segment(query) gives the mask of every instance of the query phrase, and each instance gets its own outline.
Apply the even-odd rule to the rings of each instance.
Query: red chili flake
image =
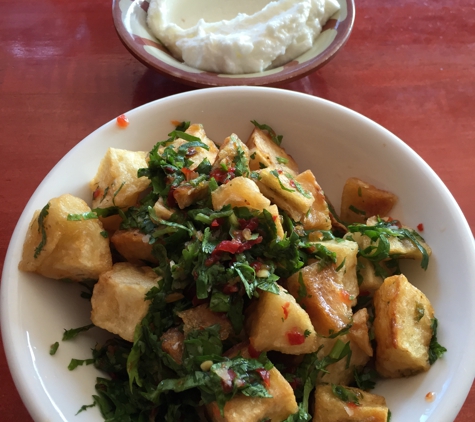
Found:
[[[276,221],[278,217],[279,216],[275,215],[273,217],[272,215],[273,221]]]
[[[213,227],[219,227],[220,225],[220,223],[218,219],[214,219],[211,224],[210,226]]]
[[[205,260],[205,266],[209,267],[219,261],[220,257],[219,254],[214,254],[216,255],[212,255]]]
[[[253,245],[258,244],[262,242],[262,238],[260,235],[258,238],[244,242],[242,242],[236,239],[230,240],[225,240],[219,243],[213,251],[211,255],[215,255],[220,252],[227,252],[232,254],[236,254],[244,252],[246,250],[250,249]]]
[[[121,114],[121,115],[117,117],[116,121],[118,126],[122,128],[126,128],[129,124],[129,121],[125,114]]]
[[[239,250],[242,245],[243,244],[239,241],[235,239],[231,240],[225,240],[220,242],[216,247],[213,252],[213,254],[217,253],[218,252],[228,252],[234,254]]]
[[[218,182],[223,184],[227,182],[235,177],[234,173],[235,169],[233,166],[226,171],[221,168],[217,168],[211,171],[210,173],[210,177],[212,177]]]
[[[169,191],[168,193],[167,200],[167,205],[171,208],[172,208],[176,207],[177,203],[175,198],[174,195],[175,187],[172,186]]]
[[[296,184],[295,184],[294,180],[290,179],[289,181],[289,185],[294,188],[296,188]]]
[[[96,199],[103,194],[102,188],[101,190],[99,187],[93,192],[93,197],[94,201]]]
[[[189,169],[190,168],[183,167],[181,170],[181,171],[185,176],[186,180],[189,181],[194,179],[198,177],[198,173]]]
[[[265,386],[268,387],[270,386],[270,375],[269,371],[268,371],[263,368],[258,368],[260,369],[256,369],[256,371],[261,377],[263,381]]]
[[[423,223],[421,223],[417,225],[418,232],[419,231],[421,232],[424,231],[424,227]]]
[[[290,302],[286,302],[282,307],[284,314],[284,319],[285,321],[288,317],[289,313]]]
[[[277,170],[278,174],[282,174],[283,172],[283,170],[279,169]]]
[[[302,381],[298,378],[294,378],[293,380],[289,382],[289,383],[293,390],[295,390],[300,386],[302,385]]]
[[[221,377],[221,383],[223,391],[227,394],[232,392],[233,388],[233,382],[236,377],[236,373],[231,369],[228,369],[225,377]]]
[[[349,408],[353,408],[353,409],[358,407],[358,404],[351,402],[347,402],[346,404]]]
[[[197,152],[195,148],[191,147],[187,149],[186,157],[187,155],[187,157],[195,155]]]
[[[263,264],[259,261],[255,261],[250,264],[250,265],[255,271],[256,272],[257,272],[262,268]]]
[[[256,217],[254,217],[249,220],[241,219],[238,220],[239,226],[241,230],[248,229],[252,232],[253,231],[254,231],[258,228],[259,222],[258,218]]]
[[[239,289],[236,284],[226,284],[223,289],[223,293],[229,295],[233,293],[239,292],[238,291]]]
[[[304,334],[300,333],[297,328],[293,328],[292,330],[286,333],[288,341],[290,345],[299,345],[304,343],[305,342],[305,338]]]
[[[343,303],[347,304],[347,305],[351,304],[351,297],[349,293],[346,289],[341,289],[340,292],[340,297]]]

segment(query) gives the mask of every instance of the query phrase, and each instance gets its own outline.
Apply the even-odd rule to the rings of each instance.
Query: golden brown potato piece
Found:
[[[221,340],[226,340],[233,333],[233,329],[229,320],[223,313],[216,313],[210,310],[207,304],[204,304],[176,313],[184,321],[184,333],[186,337],[190,331],[203,329],[215,325],[220,325],[220,336]]]
[[[282,223],[281,217],[279,213],[278,207],[274,204],[275,205],[270,205],[267,209],[267,211],[271,214],[276,225],[277,236],[279,239],[283,239],[285,235]]]
[[[129,262],[135,265],[144,265],[145,262],[154,263],[158,263],[152,252],[152,245],[148,243],[149,236],[145,235],[138,230],[117,230],[111,237],[111,242],[122,256],[125,259]]]
[[[316,333],[308,315],[295,300],[295,298],[279,285],[279,294],[276,294],[264,291],[259,292],[259,298],[257,302],[257,306],[253,307],[246,322],[246,326],[249,330],[249,335],[250,341],[255,350],[260,351],[266,351],[273,350],[288,354],[301,354],[310,353],[316,351],[318,347]]]
[[[365,352],[369,356],[373,356],[373,351],[370,340],[368,323],[369,319],[369,315],[366,308],[362,308],[353,314],[353,323],[351,328],[349,332],[349,337],[353,342],[357,344],[359,348]]]
[[[338,339],[345,343],[350,342],[351,355],[349,365],[346,357],[330,365],[326,369],[327,372],[321,372],[319,376],[319,382],[328,383],[347,385],[353,384],[355,380],[355,369],[358,370],[362,369],[368,362],[370,358],[364,351],[360,349],[358,345],[350,339],[348,335],[340,336],[335,339],[326,338],[320,339],[320,343],[324,345],[321,356],[326,356],[332,349]]]
[[[341,211],[340,215],[341,219],[347,223],[364,223],[368,217],[377,216],[383,217],[388,215],[397,202],[398,197],[392,193],[384,190],[379,189],[372,185],[368,184],[357,178],[349,178],[346,182],[343,189],[341,204]]]
[[[301,221],[305,230],[331,230],[332,225],[328,205],[325,199],[324,193],[320,186],[317,182],[314,175],[310,170],[306,170],[306,171],[296,176],[295,181],[301,184],[304,189],[311,193],[314,198],[314,201],[310,208],[309,212],[301,219]]]
[[[343,285],[349,296],[350,303],[351,307],[356,305],[356,300],[360,290],[358,284],[357,271],[356,273],[357,263],[358,245],[356,242],[345,240],[328,240],[330,241],[317,242],[336,254],[336,258],[337,260],[335,266],[337,268],[338,282]]]
[[[299,172],[297,163],[295,161],[285,150],[275,143],[269,135],[264,131],[256,127],[251,134],[246,144],[248,145],[251,160],[250,165],[251,170],[259,170],[265,167],[276,167],[284,169],[294,176]]]
[[[357,266],[360,277],[361,282],[360,286],[360,292],[368,295],[373,295],[376,290],[380,287],[384,280],[381,276],[376,274],[374,266],[372,262],[367,259],[362,257],[358,257],[358,262]],[[384,265],[384,263],[380,263],[380,265]]]
[[[172,359],[178,364],[181,365],[183,356],[184,347],[184,343],[185,337],[183,332],[177,327],[173,327],[166,331],[160,338],[162,342],[161,346],[163,351],[169,354]]]
[[[176,210],[173,208],[168,207],[165,203],[164,204],[163,198],[160,197],[154,205],[153,209],[157,217],[162,219],[165,220],[169,220]]]
[[[208,181],[202,181],[196,186],[186,183],[182,184],[176,188],[173,192],[173,196],[179,208],[183,209],[200,200],[205,198],[209,192]]]
[[[311,193],[295,183],[293,176],[289,173],[277,168],[269,167],[258,171],[258,177],[255,181],[263,195],[269,199],[280,208],[287,212],[294,221],[300,221],[308,212],[314,202],[314,198]]]
[[[293,389],[275,366],[269,372],[269,383],[267,389],[272,398],[247,397],[242,394],[238,394],[234,398],[227,402],[224,408],[224,416],[222,416],[216,402],[212,402],[206,406],[209,415],[212,422],[260,422],[266,420],[274,422],[280,422],[286,419],[292,414],[297,412],[298,408]],[[240,354],[243,358],[249,359],[248,345],[239,349],[235,350],[236,354]]]
[[[110,148],[102,159],[95,177],[90,181],[90,188],[92,192],[92,208],[106,208],[115,205],[121,208],[126,208],[135,205],[139,196],[150,184],[150,180],[146,177],[137,177],[138,169],[147,167],[146,157],[147,153],[142,151],[132,151]],[[112,216],[105,218],[101,218],[105,228],[110,231],[115,231],[119,226],[122,219],[118,216]]]
[[[212,169],[228,168],[229,169],[235,166],[235,160],[238,158],[244,166],[243,174],[238,174],[240,175],[248,177],[249,173],[249,149],[239,138],[236,134],[233,134],[224,140],[219,149],[219,151],[215,161],[213,164]]]
[[[315,406],[314,415],[312,421],[315,422],[387,422],[389,410],[384,397],[366,392],[359,389],[350,387],[336,386],[337,389],[342,388],[350,392],[357,399],[359,404],[355,405],[352,401],[346,402],[333,392],[331,385],[320,384],[316,387],[315,394]]]
[[[212,140],[208,138],[202,125],[200,124],[192,124],[186,131],[186,133],[199,138],[201,142],[207,145],[209,149],[207,150],[201,147],[190,147],[186,155],[186,158],[193,162],[189,167],[190,170],[195,170],[205,158],[212,164],[215,160],[218,153],[218,148]],[[171,143],[163,146],[158,149],[158,153],[162,154],[167,147],[172,146],[175,151],[177,151],[179,147],[188,143],[185,139],[178,138]]]
[[[251,179],[243,177],[236,177],[226,184],[221,185],[211,193],[213,208],[215,210],[219,210],[226,205],[230,205],[233,207],[247,207],[252,209],[261,211],[270,207],[270,202],[260,191],[256,183]]]
[[[376,353],[376,369],[384,377],[392,378],[408,376],[428,370],[430,366],[428,359],[429,346],[432,336],[431,322],[434,317],[434,311],[429,301],[425,295],[408,281],[404,275],[396,275],[385,279],[382,285],[376,292],[374,298],[375,315],[374,324],[375,339],[377,344]]]
[[[287,281],[287,286],[290,292],[298,301],[308,314],[317,333],[324,335],[328,335],[333,332],[337,332],[346,327],[351,320],[352,315],[351,304],[351,299],[348,293],[343,286],[338,280],[338,275],[333,266],[328,266],[321,269],[318,261],[305,267],[301,270],[290,277]]]
[[[23,247],[22,259],[18,268],[23,271],[34,272],[50,278],[80,281],[86,279],[98,279],[100,274],[111,269],[112,261],[109,245],[109,239],[104,237],[105,232],[101,223],[98,219],[92,219],[77,221],[67,221],[68,214],[82,214],[92,211],[83,200],[68,194],[50,200],[46,217],[42,211],[44,218],[40,218],[40,211],[36,212],[30,224]],[[42,220],[40,226],[38,220]]]
[[[116,263],[111,270],[101,275],[98,282],[94,287],[91,303],[92,307],[91,319],[94,324],[131,342],[134,340],[135,327],[142,321],[149,308],[149,302],[145,300],[146,293],[152,288],[156,286],[160,278],[150,267],[137,267],[129,263]]]
[[[389,256],[395,256],[399,259],[407,259],[422,260],[423,257],[421,251],[407,238],[400,238],[392,236],[388,237],[389,245]],[[373,243],[369,237],[358,232],[354,233],[350,233],[344,237],[350,238],[359,244],[359,250],[363,250],[370,246],[377,246],[379,241]],[[425,242],[423,238],[419,236],[418,239],[421,246],[425,248],[429,256],[433,253],[429,245]],[[377,217],[371,217],[366,221],[366,225],[371,226],[376,225],[378,221]],[[403,225],[401,227],[413,232],[415,230]]]

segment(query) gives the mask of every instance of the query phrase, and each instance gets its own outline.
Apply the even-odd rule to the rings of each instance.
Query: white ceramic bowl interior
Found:
[[[250,121],[254,119],[271,126],[283,137],[283,145],[296,159],[302,169],[311,168],[322,186],[338,210],[342,187],[347,177],[354,176],[398,194],[401,199],[391,215],[411,226],[424,225],[424,236],[434,251],[427,273],[414,262],[402,266],[410,281],[426,293],[435,308],[439,323],[439,341],[449,349],[446,355],[434,365],[428,373],[410,378],[381,382],[375,391],[386,396],[393,422],[448,422],[454,419],[468,392],[475,372],[475,361],[472,356],[475,345],[475,286],[473,282],[475,271],[473,238],[467,223],[454,199],[439,178],[419,156],[398,138],[372,121],[348,109],[321,99],[293,92],[268,88],[231,87],[199,90],[162,99],[128,112],[130,126],[122,130],[112,121],[99,128],[70,151],[52,170],[37,189],[25,209],[14,232],[5,262],[1,287],[1,309],[3,339],[12,374],[21,396],[34,419],[38,421],[102,421],[97,407],[74,416],[82,405],[91,403],[97,371],[91,366],[78,368],[71,372],[66,369],[71,358],[90,358],[90,349],[108,335],[96,328],[69,342],[60,342],[63,330],[89,324],[89,302],[79,297],[80,286],[45,279],[36,275],[19,272],[17,268],[27,227],[35,210],[43,207],[49,199],[68,192],[89,200],[88,181],[94,176],[100,160],[109,147],[149,151],[156,141],[164,140],[173,128],[171,121],[184,120],[203,123],[208,135],[218,143],[234,131],[245,141],[253,127]],[[61,344],[55,357],[49,355],[50,345],[58,340]],[[428,392],[435,392],[435,400],[429,403],[424,398]]]

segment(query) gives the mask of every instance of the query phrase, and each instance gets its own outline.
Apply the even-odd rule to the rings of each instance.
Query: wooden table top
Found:
[[[0,0],[0,164],[1,174],[0,197],[3,203],[0,230],[0,261],[2,265],[11,235],[22,210],[38,185],[58,160],[90,132],[121,113],[150,101],[192,89],[147,69],[129,54],[118,39],[113,26],[110,1],[98,0],[66,1],[62,0],[22,1]],[[473,231],[475,227],[475,117],[475,0],[440,0],[436,2],[409,0],[357,0],[354,30],[343,50],[321,70],[282,87],[325,98],[355,110],[381,124],[405,141],[435,170],[456,198]],[[8,369],[2,344],[0,348],[0,419],[5,422],[31,420],[16,390]],[[455,422],[475,422],[475,388],[473,387]]]

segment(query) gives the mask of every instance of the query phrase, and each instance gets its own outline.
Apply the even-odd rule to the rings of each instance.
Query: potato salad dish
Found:
[[[32,217],[18,268],[50,278],[81,283],[87,291],[81,295],[91,302],[91,325],[65,330],[65,341],[94,326],[111,332],[110,340],[96,345],[89,360],[72,359],[69,369],[91,363],[104,374],[97,378],[92,404],[78,403],[78,412],[96,405],[106,421],[319,422],[387,422],[392,416],[384,397],[370,392],[379,378],[407,377],[426,371],[447,350],[437,342],[437,320],[428,298],[401,271],[400,260],[418,260],[422,271],[427,268],[432,250],[417,231],[390,216],[398,196],[352,177],[344,185],[339,213],[334,209],[311,170],[301,170],[281,145],[282,139],[267,123],[252,121],[246,143],[233,133],[218,145],[207,136],[203,125],[177,122],[166,140],[156,143],[149,152],[109,149],[90,183],[91,203],[67,193],[51,200]],[[49,354],[54,355],[60,343],[53,344]]]

